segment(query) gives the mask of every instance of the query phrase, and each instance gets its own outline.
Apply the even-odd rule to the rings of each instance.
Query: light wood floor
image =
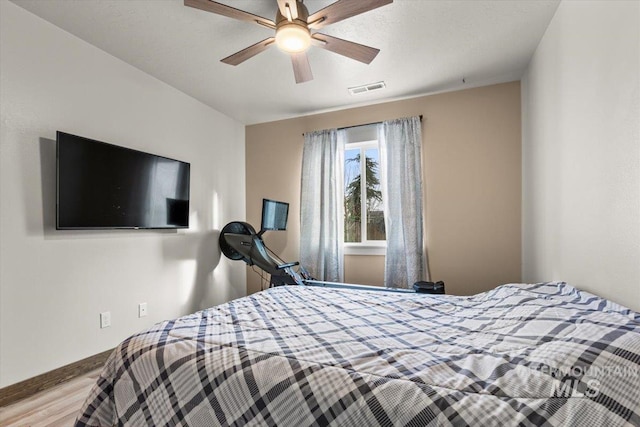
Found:
[[[0,427],[7,427],[66,427],[73,426],[75,420],[81,407],[89,393],[90,389],[99,377],[100,368],[62,384],[5,407],[0,407]]]

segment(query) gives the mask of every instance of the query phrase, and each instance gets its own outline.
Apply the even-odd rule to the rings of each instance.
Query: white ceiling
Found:
[[[371,64],[367,65],[315,47],[308,54],[315,80],[300,84],[295,83],[290,59],[275,46],[236,67],[221,63],[220,59],[272,35],[269,29],[184,6],[182,0],[13,0],[16,4],[246,125],[436,92],[516,80],[520,78],[557,8],[559,0],[532,0],[464,1],[396,0],[391,4],[323,28],[323,33],[378,48],[382,50]],[[276,0],[227,0],[220,2],[274,20],[277,6]],[[388,87],[380,91],[352,96],[346,88],[383,80]],[[310,14],[330,4],[334,0],[305,0]]]

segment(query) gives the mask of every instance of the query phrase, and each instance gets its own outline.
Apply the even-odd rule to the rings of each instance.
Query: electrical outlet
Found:
[[[106,312],[100,313],[100,328],[104,328],[112,326],[111,325],[111,316],[110,312]]]
[[[140,303],[138,307],[138,317],[143,317],[147,315],[147,304],[146,302],[144,303]]]

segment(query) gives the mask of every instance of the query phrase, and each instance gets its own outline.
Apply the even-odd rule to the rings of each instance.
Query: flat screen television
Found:
[[[162,229],[189,228],[189,206],[190,164],[180,161],[57,131],[57,183],[56,226],[57,230],[82,229]]]
[[[261,230],[263,232],[269,230],[286,230],[288,215],[289,203],[267,199],[263,199]]]

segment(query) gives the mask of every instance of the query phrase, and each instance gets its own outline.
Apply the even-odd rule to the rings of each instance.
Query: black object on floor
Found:
[[[438,294],[445,294],[445,286],[443,281],[433,282],[419,281],[414,283],[413,288],[417,293]]]

